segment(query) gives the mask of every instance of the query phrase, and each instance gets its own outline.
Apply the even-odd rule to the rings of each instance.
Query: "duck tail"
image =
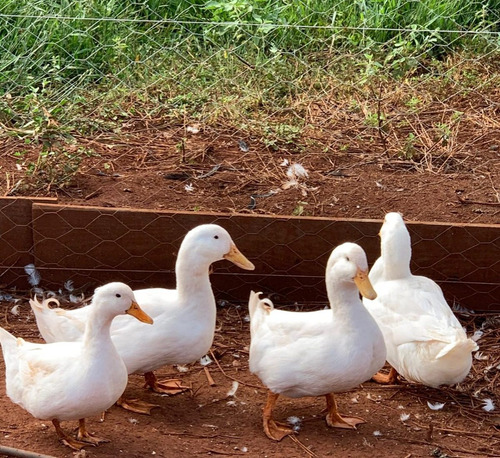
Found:
[[[275,308],[271,300],[267,298],[261,299],[260,296],[262,292],[255,293],[254,291],[250,291],[249,304],[248,303],[249,308],[250,319],[251,321],[259,307],[261,307],[268,312]]]
[[[256,293],[252,290],[250,293],[250,295],[248,304],[249,310],[250,319],[251,321],[253,317],[258,306],[260,300],[260,296],[261,292]]]
[[[17,338],[10,333],[6,330],[4,328],[0,327],[0,341],[4,355],[5,355],[8,350],[14,348],[17,344]]]
[[[29,300],[30,305],[35,317],[38,329],[45,341],[48,343],[54,342],[60,339],[53,335],[54,322],[57,318],[57,315],[63,310],[59,308],[60,304],[58,300],[54,298],[43,299],[41,303],[36,296],[34,298]]]
[[[30,305],[32,309],[35,314],[38,312],[42,314],[44,310],[49,310],[54,308],[49,305],[54,304],[56,308],[60,308],[60,304],[58,300],[54,298],[48,298],[41,301],[40,303],[36,295],[35,297],[29,300]]]
[[[452,352],[470,353],[479,349],[478,345],[472,339],[468,338],[464,338],[455,341],[443,347],[440,351],[436,356],[436,360],[442,358]]]

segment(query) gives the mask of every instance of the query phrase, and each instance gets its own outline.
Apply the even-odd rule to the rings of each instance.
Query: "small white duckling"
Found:
[[[72,449],[79,450],[86,445],[96,445],[104,440],[88,433],[85,424],[85,418],[102,412],[112,406],[125,390],[127,383],[127,369],[115,348],[110,336],[111,321],[118,315],[129,314],[143,322],[151,324],[153,320],[137,305],[132,289],[123,283],[114,282],[97,288],[92,302],[89,307],[88,317],[81,342],[62,342],[46,344],[30,343],[21,338],[16,338],[0,326],[0,340],[6,367],[6,391],[11,400],[25,409],[37,419],[51,420],[61,441]],[[67,435],[60,427],[60,421],[79,419],[79,427],[76,439]]]
[[[267,400],[263,413],[263,425],[266,435],[271,439],[279,441],[287,435],[293,434],[293,430],[272,420],[272,410],[280,395],[293,398],[309,396],[325,396],[327,404],[327,426],[353,429],[365,420],[357,417],[342,417],[338,412],[333,393],[348,390],[369,379],[384,365],[386,352],[382,334],[375,321],[364,307],[359,297],[359,290],[364,295],[373,299],[377,296],[368,279],[368,266],[365,253],[359,245],[352,243],[345,243],[332,250],[326,269],[326,286],[331,309],[307,312],[296,312],[276,310],[269,299],[259,299],[259,293],[251,292],[249,302],[251,323],[250,368],[269,389]]]
[[[175,268],[177,285],[176,289],[156,288],[144,289],[133,291],[142,308],[155,320],[153,327],[147,329],[131,320],[127,320],[120,317],[113,321],[111,332],[112,339],[130,374],[137,373],[145,374],[146,386],[159,393],[175,394],[184,389],[179,380],[157,382],[153,371],[169,364],[188,364],[201,358],[208,352],[212,344],[216,325],[216,304],[209,277],[211,264],[224,258],[247,270],[253,270],[254,266],[238,249],[226,230],[215,224],[205,224],[196,227],[188,232],[181,244]],[[88,307],[72,310],[52,308],[45,304],[32,304],[39,330],[46,341],[71,341],[80,339],[88,314]],[[154,405],[135,400],[131,401],[120,400],[119,404],[130,410],[141,413],[150,413]]]
[[[458,383],[464,379],[470,370],[472,362],[471,352],[478,349],[477,344],[467,336],[460,323],[448,305],[439,286],[432,280],[426,277],[413,275],[410,270],[411,250],[411,242],[409,233],[400,214],[393,212],[386,215],[380,232],[381,242],[381,256],[372,267],[369,276],[377,292],[376,300],[363,299],[365,306],[378,323],[384,335],[387,351],[387,360],[392,367],[388,375],[378,374],[372,378],[379,383],[395,383],[398,373],[408,380],[433,387]]]

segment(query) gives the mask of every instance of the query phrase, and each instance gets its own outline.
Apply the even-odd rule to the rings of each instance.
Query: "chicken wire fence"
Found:
[[[255,264],[255,271],[245,271],[225,261],[214,263],[211,278],[217,300],[245,302],[251,290],[263,291],[279,303],[300,302],[304,304],[327,303],[324,280],[326,263],[333,248],[346,241],[358,243],[365,249],[370,266],[380,254],[379,232],[381,221],[235,215],[65,206],[26,199],[0,198],[0,225],[2,236],[0,248],[2,289],[16,286],[22,291],[32,287],[58,291],[64,297],[90,293],[94,287],[109,281],[124,281],[135,287],[175,287],[175,261],[180,244],[188,231],[199,224],[214,223],[226,228],[242,253]],[[500,233],[498,227],[460,225],[408,223],[413,251],[412,265],[413,273],[430,276],[442,286],[450,303],[455,309],[500,310]]]
[[[18,195],[22,178],[40,172],[50,175],[50,185],[65,186],[88,155],[97,163],[102,152],[84,140],[106,132],[115,138],[124,137],[131,148],[144,145],[143,133],[154,131],[173,141],[161,145],[168,156],[183,156],[186,136],[203,128],[215,138],[221,130],[237,139],[252,135],[262,147],[290,151],[298,144],[308,147],[308,153],[376,151],[396,161],[412,161],[413,165],[438,172],[458,167],[472,151],[495,147],[486,132],[498,132],[499,89],[500,2],[358,2],[334,1],[298,2],[233,0],[229,1],[123,2],[60,2],[4,0],[0,6],[0,136],[44,145],[38,160],[26,159],[27,151],[17,144],[8,151],[20,168],[9,178],[4,195]],[[35,195],[48,183],[36,180],[30,191]],[[110,163],[104,157],[98,167],[103,171]]]

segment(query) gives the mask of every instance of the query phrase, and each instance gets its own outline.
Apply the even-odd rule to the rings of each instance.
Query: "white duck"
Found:
[[[140,309],[136,302],[131,288],[122,283],[111,283],[96,289],[81,342],[64,342],[45,344],[27,342],[21,338],[16,338],[4,329],[0,327],[0,338],[6,369],[6,391],[11,400],[25,409],[36,418],[52,421],[58,436],[65,445],[77,450],[86,445],[96,445],[104,440],[88,433],[85,424],[86,417],[98,414],[113,405],[127,387],[127,370],[112,342],[110,335],[111,321],[118,315],[129,314],[146,323],[153,323],[152,319]],[[76,439],[67,435],[61,428],[60,421],[79,419],[78,435]]]
[[[332,427],[355,429],[357,424],[365,422],[359,417],[342,417],[338,412],[333,393],[348,390],[369,379],[383,366],[386,356],[385,347],[382,334],[375,321],[364,307],[359,297],[359,290],[364,295],[373,299],[376,295],[368,279],[368,266],[365,253],[360,246],[352,243],[345,243],[334,249],[329,258],[326,270],[326,286],[331,309],[307,312],[295,312],[276,310],[269,299],[259,299],[259,293],[250,292],[249,307],[251,321],[250,370],[257,375],[269,389],[267,400],[263,413],[263,425],[266,435],[273,440],[280,440],[287,435],[293,434],[293,430],[272,420],[272,410],[280,395],[295,398],[309,396],[325,396],[327,404],[326,423]]]
[[[218,260],[227,259],[243,269],[253,270],[254,266],[237,248],[226,229],[214,224],[204,224],[196,227],[187,233],[180,247],[176,264],[176,289],[152,288],[133,291],[142,308],[155,320],[153,327],[136,326],[133,320],[119,319],[114,320],[111,330],[112,339],[130,374],[141,373],[145,374],[146,385],[155,391],[173,394],[183,390],[179,380],[158,382],[153,371],[165,365],[190,363],[204,356],[210,349],[214,336],[216,321],[216,304],[209,278],[210,265]],[[77,340],[81,338],[83,326],[87,319],[88,307],[67,311],[60,308],[54,308],[33,306],[39,331],[47,341]],[[120,401],[121,406],[142,413],[149,413],[153,405],[139,402],[127,403]]]
[[[459,322],[448,305],[439,286],[427,277],[412,275],[410,270],[411,250],[410,236],[400,214],[393,212],[387,214],[380,232],[381,242],[381,256],[373,266],[369,276],[377,292],[376,300],[363,299],[365,306],[376,320],[384,335],[387,351],[387,360],[392,367],[388,375],[378,374],[373,379],[381,383],[395,383],[398,373],[410,381],[417,382],[433,387],[455,384],[463,380],[469,372],[472,362],[471,352],[478,349],[477,344],[467,336]]]

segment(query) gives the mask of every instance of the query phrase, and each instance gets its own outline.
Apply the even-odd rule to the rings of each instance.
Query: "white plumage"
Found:
[[[176,289],[154,288],[133,291],[142,308],[154,319],[154,325],[146,329],[130,320],[116,318],[111,328],[112,340],[125,363],[129,374],[136,373],[145,373],[148,386],[156,391],[173,393],[180,388],[176,381],[173,385],[158,383],[152,371],[168,364],[187,364],[199,359],[207,353],[212,345],[216,322],[216,305],[209,277],[210,264],[219,260],[227,259],[242,268],[251,270],[255,267],[237,248],[226,230],[216,224],[204,224],[196,227],[187,233],[180,247],[176,264]],[[46,341],[72,341],[81,339],[82,331],[88,316],[88,307],[68,311],[59,308],[33,307],[39,330]],[[144,407],[139,405],[131,409],[145,413]]]
[[[46,344],[31,343],[16,337],[0,327],[0,339],[6,367],[6,386],[7,394],[11,400],[39,419],[52,420],[59,436],[65,444],[78,450],[88,443],[96,444],[102,441],[86,432],[84,418],[98,414],[110,407],[122,395],[127,383],[127,371],[124,363],[117,352],[110,338],[110,326],[114,317],[124,314],[129,314],[144,322],[152,323],[151,319],[138,307],[131,289],[123,283],[111,283],[97,289],[89,310],[81,342],[62,342]],[[59,421],[80,419],[78,441],[63,433],[59,425]]]
[[[330,426],[353,428],[364,420],[355,417],[343,418],[337,413],[333,393],[348,390],[367,380],[383,366],[386,356],[385,347],[382,334],[375,321],[365,309],[359,297],[358,285],[362,293],[373,298],[375,294],[367,278],[368,267],[364,251],[356,244],[346,243],[333,250],[326,269],[326,285],[331,308],[313,312],[293,312],[277,310],[269,299],[259,299],[259,293],[251,293],[249,303],[251,322],[250,370],[257,375],[270,390],[264,414],[264,430],[271,439],[279,440],[293,431],[271,419],[271,411],[279,395],[293,398],[307,396],[327,396],[327,422]]]
[[[455,384],[463,380],[469,372],[472,362],[471,352],[477,350],[477,344],[467,336],[461,325],[446,302],[440,287],[433,281],[426,277],[413,275],[410,270],[411,244],[409,233],[399,213],[387,213],[380,233],[381,239],[381,256],[376,262],[370,272],[370,279],[377,292],[376,300],[363,299],[365,305],[379,325],[383,333],[387,349],[387,360],[394,369],[388,378],[377,376],[376,381],[391,382],[395,380],[395,371],[410,381],[417,382],[433,387]]]

